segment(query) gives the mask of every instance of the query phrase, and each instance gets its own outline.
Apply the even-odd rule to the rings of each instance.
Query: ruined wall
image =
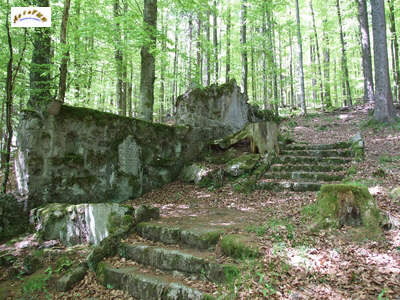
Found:
[[[242,94],[234,79],[229,82],[220,86],[214,85],[204,88],[198,88],[192,89],[180,96],[177,100],[176,122],[181,125],[186,124],[193,126],[193,127],[208,128],[212,131],[214,138],[221,138],[225,136],[239,131],[245,127],[249,121],[249,106],[247,103],[247,98],[243,92]]]
[[[35,207],[41,204],[50,202],[77,203],[121,201],[136,197],[152,189],[174,180],[179,173],[185,162],[193,160],[205,146],[209,139],[209,132],[191,127],[172,127],[119,116],[84,108],[62,106],[58,115],[40,115],[35,112],[27,111],[22,114],[17,132],[18,154],[15,162],[19,193],[28,197],[29,207]]]

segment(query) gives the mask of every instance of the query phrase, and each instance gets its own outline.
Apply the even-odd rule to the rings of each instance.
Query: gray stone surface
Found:
[[[236,176],[234,177],[240,176],[253,170],[257,163],[260,159],[260,155],[256,154],[246,154],[232,160],[228,162],[224,169],[225,172],[231,176]]]
[[[28,198],[28,208],[36,207],[42,204],[54,202],[66,203],[119,202],[140,196],[144,193],[172,181],[177,178],[184,163],[191,161],[199,154],[210,139],[210,132],[201,128],[175,127],[151,123],[84,108],[71,107],[63,105],[57,115],[39,114],[32,111],[22,112],[17,132],[18,153],[15,160],[17,183],[19,193]]]
[[[145,205],[139,205],[135,211],[134,215],[135,217],[135,222],[138,223],[148,221],[152,219],[159,219],[160,217],[160,209],[157,207],[152,207]]]
[[[59,203],[52,203],[44,207],[31,210],[30,222],[35,225],[37,232],[42,239],[47,240],[59,239],[63,244],[70,245],[85,243],[96,245],[109,235],[109,221],[111,215],[116,216],[123,217],[130,212],[130,208],[114,203],[101,203],[87,204],[71,205]]]
[[[87,264],[86,263],[82,263],[68,272],[57,280],[56,285],[56,290],[60,292],[64,292],[70,290],[73,286],[75,284],[83,279],[87,272],[88,268]]]
[[[212,85],[203,89],[199,88],[191,89],[177,99],[177,105],[176,118],[177,124],[187,124],[194,127],[209,128],[215,138],[220,138],[238,131],[244,128],[249,121],[249,106],[247,103],[247,97],[241,93],[240,88],[234,80],[222,85]]]

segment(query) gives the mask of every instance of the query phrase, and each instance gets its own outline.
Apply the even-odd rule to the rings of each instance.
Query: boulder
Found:
[[[217,167],[214,168],[210,167],[206,167],[199,164],[194,163],[183,168],[181,176],[181,180],[188,183],[193,182],[197,185],[201,187],[208,187],[212,186],[216,188],[223,185],[223,172],[221,168]]]
[[[246,173],[249,173],[254,169],[260,158],[260,155],[256,154],[245,154],[228,162],[224,169],[225,173],[226,173],[231,176],[237,177],[242,175]]]
[[[191,89],[177,99],[176,121],[178,125],[190,125],[194,127],[207,128],[214,134],[214,138],[220,138],[238,131],[244,128],[249,121],[249,106],[247,102],[247,98],[245,94],[241,93],[240,88],[234,79],[229,82],[220,86],[214,85],[204,88],[197,88]]]
[[[124,223],[133,212],[132,208],[114,203],[104,203],[86,204],[72,205],[56,203],[52,203],[40,208],[33,209],[31,212],[30,221],[35,227],[40,238],[47,240],[59,239],[64,244],[68,245],[83,244],[97,244],[109,235],[110,231],[113,230],[112,225]],[[122,222],[115,222],[119,218]]]
[[[278,124],[272,120],[270,121],[265,121],[254,123],[250,123],[242,130],[231,135],[227,136],[222,139],[217,140],[213,141],[213,145],[218,145],[222,149],[226,149],[235,144],[244,140],[250,140],[250,145],[249,150],[253,153],[258,153],[262,154],[267,153],[279,154],[279,146],[278,142],[279,128]]]
[[[85,276],[88,270],[88,268],[87,263],[81,263],[81,264],[71,270],[70,270],[64,275],[57,280],[56,285],[56,290],[60,292],[64,292],[69,290],[78,282],[82,280]]]
[[[145,205],[139,205],[134,214],[136,223],[144,222],[148,221],[152,219],[159,219],[160,217],[160,209],[156,207],[152,207]]]
[[[382,228],[388,224],[386,215],[380,211],[377,206],[375,200],[369,192],[367,187],[361,185],[351,184],[329,184],[322,186],[316,203],[315,218],[319,227],[327,227],[331,226],[336,227],[348,226],[357,227],[363,227],[369,238],[374,239],[382,235]]]

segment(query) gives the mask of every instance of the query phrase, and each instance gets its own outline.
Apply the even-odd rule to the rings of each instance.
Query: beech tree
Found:
[[[395,119],[395,115],[390,84],[388,58],[387,45],[386,28],[385,11],[384,2],[380,0],[371,0],[373,34],[374,50],[375,76],[375,104],[374,119],[380,122],[393,122]]]

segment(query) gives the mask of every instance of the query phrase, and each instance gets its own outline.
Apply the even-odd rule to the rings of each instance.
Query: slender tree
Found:
[[[375,74],[375,96],[374,94],[375,103],[374,118],[379,122],[393,122],[395,119],[395,113],[393,105],[392,94],[390,86],[390,82],[388,62],[386,27],[385,12],[384,2],[381,0],[371,0],[372,20],[374,52]]]
[[[206,50],[206,86],[209,86],[211,83],[211,62],[210,45],[211,34],[210,29],[210,11],[208,8],[207,12],[206,29],[206,37],[207,41]]]
[[[230,79],[231,63],[231,7],[230,0],[228,0],[227,5],[227,13],[226,32],[226,73],[225,78],[226,76],[226,81],[227,83]]]
[[[218,83],[219,75],[219,71],[218,52],[218,34],[217,12],[217,1],[215,0],[213,2],[213,38],[214,52],[215,68],[214,72],[215,76],[215,83],[219,84]]]
[[[48,104],[52,101],[51,91],[53,87],[51,77],[51,65],[52,57],[50,27],[35,27],[33,34],[33,43],[32,60],[30,70],[30,97],[28,103],[29,107],[35,110],[41,111],[46,109]],[[35,6],[44,7],[49,7],[49,0],[37,0],[34,4]]]
[[[126,115],[126,105],[124,105],[123,88],[123,55],[122,51],[121,32],[120,23],[119,19],[121,15],[119,0],[114,0],[113,10],[115,21],[115,37],[114,35],[115,43],[115,52],[114,52],[116,67],[116,102],[118,110],[118,114],[122,115]]]
[[[247,42],[247,0],[242,0],[241,9],[241,25],[240,40],[241,46],[242,68],[242,88],[243,92],[247,97],[248,93],[248,75]]]
[[[348,65],[347,62],[346,47],[344,39],[344,35],[343,30],[341,13],[340,2],[340,0],[336,0],[337,16],[338,14],[339,30],[341,46],[342,58],[341,57],[343,73],[344,79],[343,77],[345,88],[344,90],[347,97],[345,101],[347,105],[352,105],[352,99],[350,86],[349,79]]]
[[[313,29],[315,45],[315,51],[317,60],[318,72],[318,78],[320,89],[320,95],[321,103],[323,106],[324,102],[323,81],[322,72],[320,52],[320,51],[318,35],[316,26],[315,21],[315,14],[314,12],[312,0],[310,0],[310,8],[312,16]],[[330,103],[325,103],[327,106],[332,104]]]
[[[299,6],[299,2],[300,1],[296,0],[296,12],[297,34],[298,56],[298,60],[299,92],[299,104],[301,107],[303,115],[307,114],[306,113],[305,92],[304,78],[303,61],[303,57],[302,40],[300,22]]]
[[[400,77],[399,54],[399,49],[397,37],[396,24],[395,17],[394,0],[388,0],[389,6],[389,18],[390,22],[391,40],[392,55],[393,65],[392,69],[394,82],[394,94],[395,98],[400,104]]]
[[[60,67],[59,93],[58,97],[58,101],[63,102],[64,102],[65,95],[66,91],[67,71],[67,67],[69,58],[69,51],[67,48],[67,28],[69,15],[70,1],[71,0],[65,0],[64,4],[64,8],[61,26],[60,43],[62,44],[63,50],[63,55]]]
[[[330,53],[329,36],[327,26],[327,21],[326,17],[323,21],[323,52],[324,60],[323,58],[324,66],[324,95],[325,103],[327,107],[332,106],[331,98],[330,85]]]
[[[373,83],[372,70],[371,51],[369,30],[368,13],[367,8],[367,4],[366,0],[356,0],[358,7],[358,18],[360,25],[361,51],[362,49],[362,62],[364,81],[364,102],[374,102],[374,94]]]
[[[153,118],[154,90],[155,72],[155,58],[152,50],[155,49],[156,43],[156,34],[157,12],[157,0],[144,0],[144,26],[149,37],[149,41],[145,41],[141,49],[141,69],[140,92],[139,118],[152,122]]]

